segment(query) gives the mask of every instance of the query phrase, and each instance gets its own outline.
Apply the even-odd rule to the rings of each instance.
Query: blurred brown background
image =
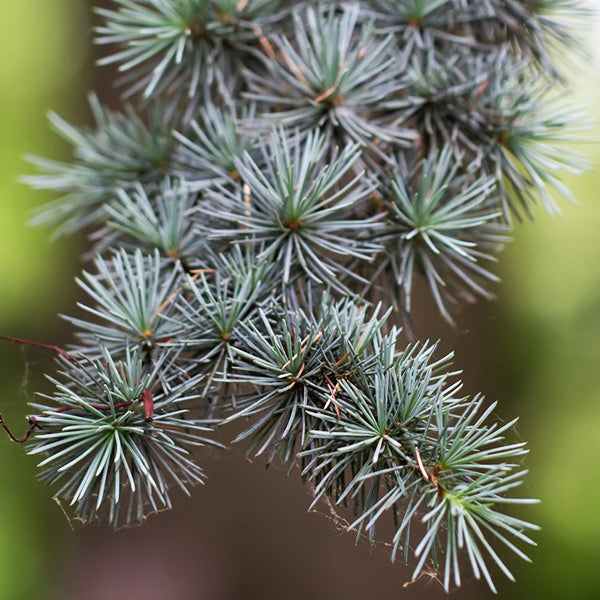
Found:
[[[175,510],[151,517],[143,527],[114,533],[103,525],[72,531],[47,488],[35,481],[35,462],[2,436],[0,440],[0,600],[210,600],[442,598],[446,596],[436,583],[422,581],[403,590],[411,570],[389,563],[387,548],[354,547],[354,535],[340,532],[325,515],[305,512],[310,499],[296,475],[245,460],[237,450],[226,453],[209,450],[202,457],[210,482],[188,499],[174,493]],[[527,517],[542,525],[531,565],[513,561],[517,584],[500,580],[500,598],[600,599],[600,283],[600,177],[596,169],[584,177],[567,179],[579,201],[578,207],[563,204],[564,216],[552,219],[540,213],[536,223],[519,226],[514,241],[501,256],[498,301],[464,308],[456,329],[446,328],[427,301],[420,310],[421,337],[443,338],[442,348],[456,350],[456,365],[464,371],[465,391],[500,400],[499,417],[521,416],[517,434],[529,443],[531,453],[526,464],[531,471],[523,494],[541,498],[543,503],[528,510]],[[56,314],[72,312],[76,295],[74,281],[84,240],[71,239],[51,244],[48,232],[26,227],[29,210],[49,198],[16,182],[17,176],[32,171],[21,157],[28,152],[61,159],[68,151],[50,132],[45,115],[50,108],[73,123],[89,120],[85,95],[90,88],[98,89],[102,99],[114,104],[111,73],[92,68],[90,5],[84,0],[5,0],[0,26],[0,333],[62,344],[70,335]],[[18,431],[35,391],[48,389],[40,374],[51,367],[49,355],[4,343],[0,347],[0,409]],[[572,76],[578,98],[599,116],[600,58],[596,47],[594,60]],[[475,580],[451,595],[463,599],[486,599],[493,595]],[[596,166],[600,164],[598,143],[584,149]],[[600,28],[589,33],[591,42],[600,40]]]

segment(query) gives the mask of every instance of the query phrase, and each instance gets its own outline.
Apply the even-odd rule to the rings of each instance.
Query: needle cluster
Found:
[[[559,173],[583,168],[581,157],[560,147],[587,125],[562,91],[561,71],[551,60],[553,49],[573,45],[573,23],[586,13],[575,0],[384,0],[304,2],[265,0],[116,0],[98,9],[97,41],[105,53],[99,63],[117,65],[129,104],[120,112],[107,109],[92,95],[93,127],[76,127],[52,114],[52,126],[73,146],[71,162],[31,158],[41,172],[26,179],[35,187],[55,190],[59,196],[34,217],[61,235],[86,230],[98,256],[77,281],[85,294],[79,318],[67,318],[77,332],[51,380],[56,389],[30,418],[29,451],[41,457],[42,477],[84,522],[104,513],[113,525],[128,524],[169,505],[169,484],[185,489],[204,480],[194,447],[210,444],[211,430],[236,421],[246,452],[299,469],[316,503],[325,500],[350,519],[349,529],[375,543],[383,520],[393,524],[392,556],[414,564],[414,578],[425,572],[437,572],[446,590],[460,585],[465,567],[495,590],[494,568],[513,578],[502,557],[507,549],[527,560],[519,544],[532,544],[528,533],[536,527],[512,515],[512,506],[533,501],[513,495],[523,478],[524,443],[512,441],[514,421],[501,425],[484,399],[461,396],[458,375],[428,341],[402,347],[401,328],[410,317],[416,279],[424,280],[442,317],[451,323],[457,305],[492,295],[497,279],[493,266],[515,219],[533,216],[539,203],[551,214],[559,210],[557,195],[569,197]]]

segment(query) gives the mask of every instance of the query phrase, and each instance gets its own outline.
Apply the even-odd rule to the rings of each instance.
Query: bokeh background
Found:
[[[386,548],[354,547],[354,536],[340,532],[324,514],[306,513],[309,498],[296,476],[248,462],[237,451],[204,453],[209,482],[190,499],[175,496],[175,510],[152,517],[142,528],[114,533],[102,525],[72,530],[48,490],[35,479],[35,461],[24,455],[23,449],[0,435],[0,600],[192,600],[343,599],[441,598],[446,596],[434,582],[422,582],[403,590],[411,571],[389,562]],[[505,419],[520,415],[516,434],[530,444],[526,493],[543,501],[526,515],[541,525],[532,565],[512,563],[518,583],[501,582],[499,598],[600,599],[600,168],[600,144],[590,143],[584,149],[593,166],[585,176],[565,178],[578,200],[577,207],[563,203],[564,215],[552,219],[539,212],[535,223],[518,226],[514,240],[501,256],[498,300],[464,309],[454,330],[444,326],[435,312],[422,311],[422,336],[443,339],[442,347],[456,350],[456,365],[465,371],[465,390],[499,400],[498,416]],[[68,156],[68,150],[50,131],[45,115],[50,108],[75,124],[89,121],[86,92],[93,87],[111,104],[117,97],[110,83],[112,74],[93,68],[94,52],[91,41],[91,4],[84,0],[4,0],[0,28],[0,333],[58,344],[68,341],[69,332],[56,314],[72,312],[77,294],[74,278],[79,270],[83,238],[50,243],[48,232],[27,227],[29,211],[50,197],[16,182],[19,175],[33,171],[23,158],[27,152],[59,158]],[[40,374],[51,367],[51,357],[42,352],[4,343],[0,344],[0,409],[18,431],[35,392],[48,388]],[[600,116],[600,28],[596,21],[586,32],[594,58],[570,71],[577,98],[597,120]],[[474,580],[451,595],[463,599],[487,599],[493,595]]]

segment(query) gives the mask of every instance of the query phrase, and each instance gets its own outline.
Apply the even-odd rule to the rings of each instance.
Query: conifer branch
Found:
[[[95,244],[96,260],[77,280],[84,293],[83,316],[66,318],[76,330],[76,342],[65,349],[1,336],[59,353],[53,392],[36,404],[22,438],[0,421],[10,438],[40,458],[41,477],[75,517],[87,522],[104,514],[114,527],[144,520],[148,514],[171,506],[169,485],[186,491],[204,479],[194,448],[213,444],[212,428],[237,422],[247,452],[298,469],[313,493],[313,504],[327,498],[336,511],[353,511],[350,529],[374,543],[385,521],[392,523],[391,555],[413,565],[413,581],[436,572],[446,590],[462,584],[467,569],[495,590],[495,570],[512,579],[504,554],[509,550],[523,559],[535,527],[505,509],[535,501],[512,495],[523,480],[524,443],[512,441],[515,420],[501,425],[481,396],[465,397],[449,356],[438,358],[436,345],[425,341],[401,348],[400,328],[410,322],[415,279],[423,277],[443,317],[451,323],[455,304],[492,295],[497,276],[489,266],[507,239],[512,219],[533,216],[539,203],[550,213],[558,212],[554,191],[570,199],[559,173],[585,169],[585,160],[562,147],[588,129],[582,112],[554,90],[562,78],[552,59],[553,49],[575,46],[573,23],[587,14],[577,0],[409,0],[376,0],[284,3],[279,0],[116,0],[100,8],[96,42],[108,49],[99,64],[115,64],[124,75],[126,105],[121,112],[107,109],[91,94],[93,127],[76,127],[51,113],[51,125],[73,148],[70,162],[30,158],[40,172],[24,179],[35,188],[54,190],[59,198],[38,211],[33,222],[52,226],[59,236],[86,229]],[[394,308],[372,301],[377,293]]]

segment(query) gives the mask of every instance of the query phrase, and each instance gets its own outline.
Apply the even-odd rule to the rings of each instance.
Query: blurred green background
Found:
[[[502,417],[521,416],[517,434],[530,444],[528,494],[543,499],[528,515],[542,526],[532,565],[514,564],[518,584],[503,583],[500,598],[600,599],[600,476],[600,201],[600,145],[593,143],[583,148],[595,167],[585,176],[565,178],[578,199],[577,207],[562,203],[564,215],[553,219],[539,213],[535,223],[518,226],[514,240],[500,258],[502,280],[498,301],[462,311],[457,332],[437,328],[457,350],[457,365],[465,371],[466,389],[500,400]],[[276,598],[316,597],[307,582],[290,581],[286,567],[263,564],[279,553],[275,545],[253,566],[251,554],[263,552],[256,546],[272,537],[269,527],[307,533],[316,518],[296,514],[306,499],[295,483],[278,473],[268,473],[273,486],[286,485],[280,504],[264,507],[265,513],[225,527],[218,509],[223,487],[237,473],[239,489],[250,482],[235,510],[245,510],[266,504],[262,469],[249,466],[239,457],[218,459],[222,472],[213,467],[204,506],[202,495],[174,515],[154,517],[141,533],[113,534],[102,529],[72,532],[46,488],[35,480],[35,464],[16,446],[0,435],[0,600],[54,600],[91,598],[92,581],[100,599],[266,598],[262,585],[275,590]],[[89,4],[83,0],[22,0],[4,3],[0,31],[0,333],[57,344],[69,338],[56,313],[72,311],[82,240],[73,239],[50,244],[48,232],[27,227],[29,211],[49,198],[16,182],[18,176],[32,171],[22,158],[27,152],[59,158],[68,152],[49,131],[45,113],[51,108],[74,123],[87,119],[86,92],[97,85],[108,89],[106,83],[93,81]],[[352,537],[335,535],[332,526],[323,518],[314,530],[353,553],[353,567],[343,563],[317,572],[321,582],[330,576],[334,598],[363,598],[359,576],[365,576],[364,563],[375,564],[369,589],[373,598],[444,597],[434,586],[408,591],[400,589],[405,577],[388,564],[384,551],[374,555],[352,548]],[[4,343],[0,347],[0,409],[9,423],[20,432],[34,391],[47,389],[39,374],[52,363],[46,354]],[[597,120],[600,116],[600,30],[597,26],[589,39],[596,44],[594,59],[573,75],[578,98]],[[160,585],[145,585],[158,575],[145,567],[138,535],[153,546],[158,569],[166,571]],[[326,550],[313,542],[313,549],[298,550],[306,573],[314,573],[311,557]],[[463,598],[487,598],[491,595],[481,586],[471,585],[453,595]],[[204,591],[200,580],[207,563],[215,574]],[[177,577],[191,579],[187,587],[172,584]],[[183,526],[190,531],[185,544],[179,542]],[[279,592],[273,573],[283,568]],[[240,535],[247,535],[249,551],[242,550]],[[194,546],[205,531],[204,546]],[[211,518],[206,506],[218,507]],[[194,571],[195,559],[204,566]],[[190,516],[201,530],[196,534]],[[286,552],[292,561],[295,549]]]
[[[22,158],[28,152],[58,156],[65,151],[49,131],[46,114],[49,107],[80,120],[85,91],[89,85],[89,54],[87,29],[88,6],[80,0],[21,0],[3,3],[0,29],[0,331],[4,334],[37,339],[59,339],[62,328],[56,313],[70,310],[75,292],[73,278],[78,268],[78,249],[76,240],[51,245],[48,232],[27,227],[28,216],[33,207],[49,198],[46,194],[35,194],[17,181],[17,176],[32,171]],[[33,462],[24,455],[21,448],[8,444],[4,438],[0,442],[0,599],[5,600],[26,600],[44,598],[55,567],[57,541],[54,532],[60,519],[41,485],[35,479]],[[13,345],[3,343],[0,349],[0,410],[18,432],[22,427],[27,402],[33,400],[33,390],[40,389],[40,369],[49,365],[48,356],[25,352]]]

